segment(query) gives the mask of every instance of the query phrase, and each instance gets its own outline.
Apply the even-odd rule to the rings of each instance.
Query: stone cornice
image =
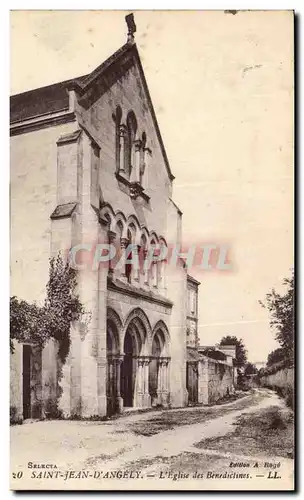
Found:
[[[31,119],[25,120],[21,122],[15,122],[10,125],[10,136],[13,136],[33,131],[52,126],[54,126],[76,121],[75,113],[67,110],[56,113],[45,115],[38,116]]]
[[[158,304],[170,309],[173,307],[173,303],[169,300],[164,297],[155,294],[151,292],[146,291],[142,289],[138,289],[129,284],[122,283],[117,281],[115,283],[108,279],[108,289],[114,291],[133,297],[139,298],[146,301]]]
[[[192,320],[196,322],[198,322],[198,318],[194,316],[187,315],[187,319]]]
[[[173,205],[176,209],[179,215],[182,216],[183,214],[182,212],[177,205],[173,200],[173,199],[169,197],[169,200]]]
[[[190,285],[190,283],[198,286],[202,283],[200,282],[188,274],[187,275],[187,281]]]
[[[79,129],[75,131],[64,135],[59,137],[59,138],[57,141],[57,145],[69,144],[77,142],[81,134],[81,129],[80,131]]]

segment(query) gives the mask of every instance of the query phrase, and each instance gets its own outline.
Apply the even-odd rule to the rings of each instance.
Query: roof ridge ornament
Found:
[[[125,16],[125,20],[127,24],[128,30],[127,39],[127,43],[131,44],[135,43],[134,40],[134,34],[136,31],[136,25],[134,19],[134,14],[132,13]]]

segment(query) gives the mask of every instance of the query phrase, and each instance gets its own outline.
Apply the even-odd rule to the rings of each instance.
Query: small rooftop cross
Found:
[[[134,17],[133,13],[129,14],[130,15],[125,16],[126,24],[127,22],[128,30],[127,43],[134,43],[134,34],[136,31],[136,25],[134,21]]]

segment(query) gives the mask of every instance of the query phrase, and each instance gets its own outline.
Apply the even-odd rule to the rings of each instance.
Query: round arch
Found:
[[[127,332],[129,326],[134,326],[139,334],[142,341],[142,345],[141,354],[147,355],[151,352],[152,338],[152,331],[151,326],[149,320],[147,316],[142,309],[138,308],[134,308],[129,314],[126,319],[124,323],[122,334],[124,339]]]
[[[147,243],[149,242],[150,238],[149,232],[147,228],[145,227],[147,226],[143,226],[141,229],[141,236],[145,236]]]
[[[113,209],[110,204],[105,204],[101,207],[100,212],[100,217],[106,219],[109,223],[109,228],[111,231],[115,231],[115,214]]]
[[[155,231],[152,231],[150,234],[150,243],[151,245],[154,240],[155,242],[158,246],[159,242],[159,239]]]
[[[159,320],[155,325],[152,332],[152,342],[153,344],[154,337],[157,336],[158,338],[158,342],[160,343],[161,347],[161,356],[169,357],[170,355],[170,338],[169,331],[166,325],[163,320]]]
[[[120,368],[119,361],[121,349],[120,346],[120,335],[122,327],[122,322],[117,312],[113,308],[108,308],[107,311],[106,336],[106,354],[107,358],[106,373],[106,386],[107,408],[107,414],[111,415],[119,411],[121,406],[120,387]]]
[[[125,238],[126,236],[127,227],[126,224],[126,218],[124,214],[122,212],[118,211],[115,215],[115,223],[114,232],[117,232],[117,228],[120,223],[120,225],[122,229],[122,232],[121,237]]]
[[[115,116],[115,120],[118,125],[121,123],[122,117],[122,109],[120,105],[117,105],[116,107]]]
[[[159,236],[159,244],[162,246],[166,246],[166,247],[168,246],[166,240],[163,236]]]
[[[130,226],[134,226],[135,230],[136,230],[135,234],[134,243],[138,245],[140,244],[141,230],[141,228],[138,220],[136,216],[135,215],[131,215],[127,218],[126,225],[128,229]]]
[[[107,311],[107,354],[116,355],[120,353],[121,351],[120,339],[122,328],[122,322],[117,312],[113,308],[108,308]]]
[[[133,110],[130,110],[127,115],[127,119],[126,120],[127,126],[130,131],[131,135],[132,135],[133,139],[135,139],[137,132],[138,127],[137,120],[135,114]]]

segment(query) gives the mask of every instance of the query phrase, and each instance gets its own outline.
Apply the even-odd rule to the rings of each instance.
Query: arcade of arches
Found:
[[[124,407],[145,408],[158,405],[167,406],[169,402],[169,371],[170,367],[169,344],[169,335],[167,327],[163,321],[159,321],[152,330],[145,314],[139,307],[131,312],[123,325],[116,312],[112,309],[108,309],[107,322],[107,380],[106,384],[107,404],[107,413],[111,415],[122,411]]]

